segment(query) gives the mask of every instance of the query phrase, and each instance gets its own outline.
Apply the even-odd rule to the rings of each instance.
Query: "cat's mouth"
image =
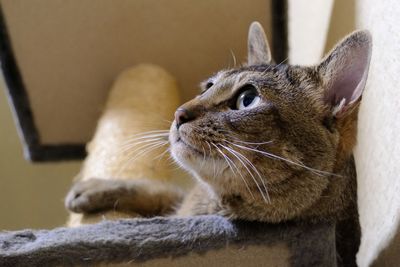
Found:
[[[209,144],[207,140],[202,140],[198,134],[194,133],[188,125],[182,125],[178,130],[174,122],[171,127],[170,136],[169,135],[171,153],[174,158],[179,162],[185,165],[187,164],[191,170],[201,161],[203,165],[204,163],[213,157],[212,148]]]
[[[206,141],[193,139],[187,137],[185,133],[182,134],[176,131],[175,130],[173,140],[171,143],[171,152],[175,160],[179,163],[185,168],[191,171],[195,171],[199,175],[203,177],[211,177],[216,175],[216,168],[221,175],[225,173],[229,168],[229,166],[224,166],[219,157],[213,153],[212,146]],[[216,166],[220,166],[217,169]],[[209,166],[208,168],[204,166]],[[207,146],[203,145],[207,144]],[[212,163],[212,165],[208,165]]]
[[[188,142],[185,140],[180,136],[178,136],[176,142],[178,144],[180,144],[184,146],[186,150],[187,149],[188,149],[193,152],[202,156],[204,156],[204,152],[200,150],[193,145]]]

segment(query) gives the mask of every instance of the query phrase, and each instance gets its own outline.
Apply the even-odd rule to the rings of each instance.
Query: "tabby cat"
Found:
[[[199,181],[193,190],[185,196],[176,188],[156,182],[93,179],[75,184],[66,199],[66,205],[71,211],[87,213],[114,208],[121,210],[132,210],[148,216],[170,213],[173,208],[178,215],[219,214],[234,219],[254,220],[272,223],[295,221],[312,223],[324,221],[335,221],[337,225],[337,249],[345,266],[355,266],[355,255],[358,249],[360,233],[356,197],[356,173],[352,150],[356,141],[357,119],[358,108],[367,77],[371,52],[371,35],[365,31],[354,32],[339,43],[317,66],[294,66],[282,63],[274,64],[264,31],[259,23],[255,22],[250,26],[248,44],[248,62],[246,66],[221,71],[205,81],[200,94],[177,109],[169,134],[170,151],[176,162],[191,173]]]

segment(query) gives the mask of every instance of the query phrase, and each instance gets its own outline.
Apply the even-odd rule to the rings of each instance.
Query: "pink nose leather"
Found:
[[[183,108],[178,108],[175,113],[175,120],[177,128],[178,128],[183,124],[194,119],[194,118],[190,112],[187,109]]]

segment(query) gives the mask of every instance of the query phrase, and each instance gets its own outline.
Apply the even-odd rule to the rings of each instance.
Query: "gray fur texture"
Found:
[[[208,215],[183,218],[171,218],[159,217],[148,219],[127,219],[115,221],[106,221],[96,224],[73,228],[59,228],[52,230],[28,230],[0,233],[0,266],[60,266],[93,265],[101,263],[115,263],[131,261],[139,262],[157,258],[179,257],[192,253],[202,253],[211,250],[224,248],[228,245],[241,247],[252,244],[263,246],[271,246],[279,242],[286,242],[290,250],[291,256],[291,266],[317,266],[332,267],[336,265],[335,236],[334,238],[335,226],[330,224],[298,225],[291,223],[276,225],[257,222],[231,221],[223,217],[214,215]]]

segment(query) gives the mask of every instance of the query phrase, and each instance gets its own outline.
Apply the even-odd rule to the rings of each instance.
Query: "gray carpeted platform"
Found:
[[[244,246],[253,244],[270,246],[282,241],[287,243],[290,251],[290,260],[291,266],[336,266],[336,254],[335,249],[334,226],[329,224],[309,225],[282,224],[274,225],[262,223],[237,221],[232,222],[220,216],[209,215],[184,218],[169,218],[159,217],[148,219],[127,219],[115,221],[105,221],[97,224],[73,228],[59,228],[52,230],[29,230],[0,233],[0,266],[61,266],[91,265],[99,263],[116,263],[130,260],[141,261],[157,258],[177,257],[186,255],[190,252],[201,253],[211,250],[223,248],[229,245],[237,245]]]

